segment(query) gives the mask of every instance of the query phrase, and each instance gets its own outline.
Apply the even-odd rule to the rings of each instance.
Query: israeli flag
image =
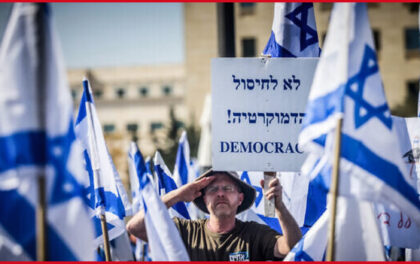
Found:
[[[163,196],[165,194],[178,188],[169,170],[163,160],[159,152],[157,151],[154,158],[154,170],[158,181],[159,191],[159,195]],[[170,208],[169,212],[172,217],[178,217],[183,218],[190,219],[188,211],[184,202],[178,202]]]
[[[340,197],[338,199],[336,224],[335,249],[335,261],[383,261],[385,260],[383,243],[381,237],[379,229],[376,223],[376,217],[371,203]],[[285,258],[284,261],[325,261],[328,239],[328,230],[331,212],[327,209],[312,227],[294,247]]]
[[[145,161],[136,143],[131,141],[128,156],[130,181],[132,198],[132,205],[133,215],[144,209],[143,204],[139,179],[138,175],[142,175],[146,174],[151,176],[150,170],[147,169],[148,164]],[[142,255],[147,255],[147,252],[144,252],[145,242],[138,238],[136,238],[135,254],[136,260],[141,260]]]
[[[190,182],[194,181],[195,177],[194,172],[191,167],[190,156],[190,149],[189,145],[186,131],[183,131],[179,141],[176,158],[176,162],[174,168],[173,178],[175,179],[175,182],[178,187],[182,186]]]
[[[270,38],[263,52],[263,55],[268,55],[272,57],[319,57],[321,51],[318,42],[318,38],[313,5],[312,3],[275,3],[274,10],[274,15],[271,34]]]
[[[408,172],[403,162],[395,125],[391,117],[383,89],[365,3],[361,3],[335,4],[332,14],[324,50],[316,71],[310,94],[302,130],[299,141],[301,145],[305,145],[306,149],[316,153],[323,144],[326,152],[332,153],[331,138],[339,117],[343,117],[340,168],[340,179],[339,194],[396,206],[409,215],[420,225],[420,203],[417,192],[408,182]],[[328,155],[330,158],[324,167],[323,182],[329,188],[332,155]],[[313,142],[318,140],[319,144]]]
[[[98,246],[104,242],[101,228],[100,215],[105,214],[108,228],[109,240],[113,239],[125,232],[125,228],[124,217],[131,214],[131,206],[128,199],[120,178],[116,170],[111,157],[106,146],[101,126],[96,111],[93,97],[88,80],[84,79],[83,82],[84,89],[79,108],[79,111],[75,126],[76,135],[81,142],[84,149],[83,153],[85,161],[85,168],[89,183],[86,188],[87,198],[91,212],[91,217],[95,220],[96,236],[95,243]]]
[[[59,42],[52,21],[51,11],[48,4],[16,3],[13,7],[0,49],[0,188],[0,259],[14,261],[36,260],[36,209],[38,202],[38,176],[45,177],[46,185],[46,233],[47,261],[94,261],[93,224],[88,215],[83,197],[83,171],[80,147],[75,140],[72,118],[72,101],[66,77],[66,72]]]
[[[145,169],[144,159],[140,159],[140,152],[135,151],[135,165],[140,187],[140,192],[142,196],[143,206],[145,213],[145,221],[146,231],[151,252],[151,258],[155,261],[188,261],[190,260],[183,242],[175,225],[170,216],[166,207],[161,200],[150,180],[151,175],[149,175]]]
[[[313,5],[312,3],[275,3],[274,8],[274,15],[271,36],[263,52],[264,55],[269,55],[272,57],[319,57],[321,52],[319,45]],[[283,195],[285,204],[297,221],[300,227],[311,227],[326,209],[326,192],[319,188],[314,182],[309,180],[309,175],[305,174],[289,172],[282,172],[281,180],[283,187]]]

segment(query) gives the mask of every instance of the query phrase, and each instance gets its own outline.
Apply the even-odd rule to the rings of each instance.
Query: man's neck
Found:
[[[211,215],[208,221],[207,222],[207,228],[211,231],[215,233],[224,234],[222,233],[227,233],[232,230],[235,226],[236,219],[235,216],[231,217],[222,218],[218,218],[214,216]]]

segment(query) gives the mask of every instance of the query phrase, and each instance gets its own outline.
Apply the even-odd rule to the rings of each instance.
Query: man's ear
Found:
[[[240,201],[239,205],[241,205],[244,199],[244,195],[245,194],[241,193],[239,195],[239,201]]]

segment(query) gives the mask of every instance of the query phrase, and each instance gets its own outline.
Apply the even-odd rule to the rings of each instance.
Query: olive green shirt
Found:
[[[206,223],[207,219],[193,220],[188,220],[174,217],[173,219],[180,233],[182,239],[185,245],[191,261],[249,261],[279,260],[274,257],[274,247],[277,240],[281,235],[277,232],[269,227],[255,222],[243,222],[237,219],[235,225],[234,229],[227,233],[223,234],[214,233],[207,228]]]

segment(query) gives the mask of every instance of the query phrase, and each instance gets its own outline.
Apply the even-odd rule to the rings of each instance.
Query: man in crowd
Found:
[[[270,181],[269,188],[263,195],[268,199],[274,198],[276,213],[284,235],[281,235],[269,227],[255,222],[243,222],[235,218],[237,214],[251,207],[255,200],[256,192],[254,188],[239,179],[239,175],[235,172],[217,171],[209,170],[194,181],[164,195],[162,199],[168,208],[180,201],[187,202],[193,201],[199,209],[209,214],[209,219],[191,220],[173,218],[192,261],[248,261],[277,260],[282,259],[301,238],[301,232],[296,222],[285,206],[282,201],[282,188],[277,178]],[[144,218],[144,212],[139,212],[127,223],[127,231],[145,241],[147,240]],[[263,179],[260,186],[264,186]]]

